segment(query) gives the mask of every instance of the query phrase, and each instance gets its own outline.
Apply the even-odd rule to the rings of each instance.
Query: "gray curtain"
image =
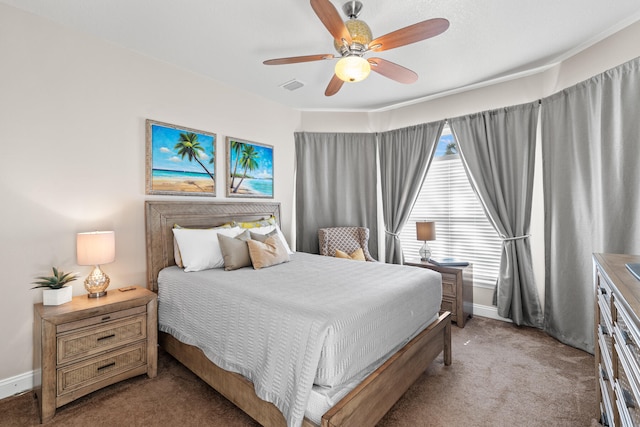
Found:
[[[640,60],[636,59],[542,100],[542,140],[545,214],[546,288],[544,329],[551,335],[572,346],[592,352],[594,347],[594,293],[592,271],[592,252],[640,254]]]
[[[408,219],[423,182],[432,159],[433,154],[444,125],[444,120],[381,133],[379,143],[379,154],[381,181],[382,202],[385,230],[385,254],[386,262],[400,264],[404,263],[401,243],[398,234]]]
[[[317,228],[339,226],[364,226],[370,229],[369,249],[372,256],[377,259],[378,255],[376,159],[376,141],[375,134],[359,133],[317,133],[295,132],[296,163],[296,241],[298,250],[310,253],[319,253]]]
[[[529,235],[535,156],[536,133],[538,113],[538,102],[532,103],[451,119],[450,126],[457,141],[460,154],[471,184],[479,198],[490,221],[503,240],[500,268],[494,298],[500,316],[511,319],[518,325],[542,327],[543,315],[534,278]]]

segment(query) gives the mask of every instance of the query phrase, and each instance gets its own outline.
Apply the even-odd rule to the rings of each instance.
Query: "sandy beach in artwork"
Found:
[[[186,178],[154,177],[152,181],[152,189],[155,191],[170,191],[181,192],[204,193],[211,193],[215,194],[215,186],[213,180],[209,178]]]

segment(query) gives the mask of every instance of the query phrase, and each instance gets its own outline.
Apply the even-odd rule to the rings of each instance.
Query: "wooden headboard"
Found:
[[[172,229],[175,223],[184,227],[195,228],[207,228],[217,226],[230,221],[253,221],[269,217],[273,215],[280,227],[280,203],[276,202],[213,202],[191,201],[145,201],[146,243],[147,273],[147,287],[157,293],[157,277],[161,269],[175,264],[173,248],[173,234]]]

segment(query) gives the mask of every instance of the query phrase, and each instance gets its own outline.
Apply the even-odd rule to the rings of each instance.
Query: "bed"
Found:
[[[317,419],[306,417],[301,421],[304,426],[374,425],[392,406],[435,358],[442,352],[446,366],[451,363],[450,333],[451,329],[450,314],[445,312],[425,328],[420,327],[407,343],[393,353],[388,359],[375,361],[377,368],[365,378],[349,377],[351,384],[349,392]],[[206,228],[232,221],[253,221],[273,216],[279,224],[280,204],[272,202],[257,203],[251,202],[200,202],[146,201],[148,285],[151,290],[158,291],[158,277],[172,273],[179,275],[174,262],[173,224],[193,228]],[[167,326],[162,326],[167,332],[159,332],[160,346],[262,425],[271,426],[287,426],[287,419],[279,408],[257,396],[265,394],[258,381],[254,384],[248,379],[249,375],[241,375],[222,363],[214,364],[210,348],[190,344],[188,339]],[[291,264],[310,262],[309,257],[326,258],[305,254],[293,254]],[[245,269],[241,274],[253,274],[251,269]],[[331,308],[332,303],[325,301],[323,307]],[[270,274],[280,271],[273,267]],[[244,296],[249,300],[253,296]]]

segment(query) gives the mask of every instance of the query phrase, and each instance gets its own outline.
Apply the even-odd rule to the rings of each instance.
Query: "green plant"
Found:
[[[65,273],[61,270],[59,270],[55,267],[52,267],[53,275],[51,276],[40,276],[35,278],[39,280],[38,281],[31,283],[37,285],[31,289],[40,288],[60,289],[68,283],[73,281],[77,279],[78,277],[77,273]]]

